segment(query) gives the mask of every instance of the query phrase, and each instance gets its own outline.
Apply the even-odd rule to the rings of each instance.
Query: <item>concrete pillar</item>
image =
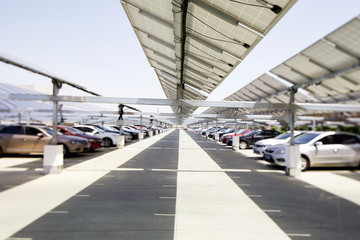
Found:
[[[285,174],[289,176],[297,176],[299,175],[301,171],[300,160],[300,155],[299,146],[294,144],[294,134],[295,120],[296,122],[295,115],[295,110],[293,106],[295,99],[295,94],[297,91],[296,89],[292,89],[290,90],[289,103],[290,107],[289,114],[289,122],[291,135],[290,140],[290,145],[286,148],[285,169]]]
[[[45,147],[44,145],[43,165],[43,173],[46,174],[54,174],[61,173],[63,169],[63,145],[46,145]]]
[[[123,149],[125,145],[125,136],[123,135],[119,135],[117,138],[117,148],[119,149]]]
[[[239,148],[240,136],[235,136],[234,134],[232,144],[232,149],[235,150],[239,150]]]

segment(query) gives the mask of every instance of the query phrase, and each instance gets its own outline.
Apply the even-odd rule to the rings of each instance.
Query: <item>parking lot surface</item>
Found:
[[[43,176],[41,156],[15,157],[11,156],[0,159],[0,239],[184,239],[360,239],[360,171],[356,169],[312,169],[302,174],[297,178],[286,176],[282,168],[273,166],[262,160],[250,150],[233,151],[228,147],[187,131],[173,130],[130,145],[122,149],[108,149],[91,154],[83,154],[65,159],[63,173]]]

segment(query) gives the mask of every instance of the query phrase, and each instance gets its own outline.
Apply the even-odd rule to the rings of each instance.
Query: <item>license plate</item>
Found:
[[[270,156],[268,155],[264,155],[264,158],[268,160],[270,160]]]

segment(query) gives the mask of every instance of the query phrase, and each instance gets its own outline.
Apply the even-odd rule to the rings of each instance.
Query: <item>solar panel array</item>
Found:
[[[296,96],[295,103],[325,103],[360,104],[360,18],[356,17],[350,21],[291,58],[269,71],[274,75],[264,74],[246,86],[227,97],[225,100],[232,101],[248,101],[289,103],[289,97],[286,89],[293,88],[299,90]],[[280,109],[241,109],[248,113],[257,114],[275,112],[279,114],[284,111]],[[311,111],[299,110],[298,114],[324,114],[329,116],[334,113],[329,108],[322,111]],[[210,108],[204,113],[215,113],[224,112],[225,109],[217,108]],[[349,113],[344,115],[355,117],[359,113]]]
[[[203,100],[225,79],[282,17],[296,1],[290,0],[272,0],[271,4],[266,1],[256,1],[252,0],[244,1],[214,0],[192,0],[188,1],[178,0],[153,0],[149,1],[137,0],[120,0],[150,64],[154,68],[165,94],[168,99]],[[196,107],[182,108],[182,113],[192,113]]]

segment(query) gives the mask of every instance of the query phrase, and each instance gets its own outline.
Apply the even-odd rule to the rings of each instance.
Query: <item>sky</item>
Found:
[[[0,0],[0,51],[7,54],[34,64],[69,81],[83,86],[92,91],[107,97],[136,98],[166,98],[154,71],[147,60],[119,0]],[[360,0],[298,0],[297,2],[227,78],[209,96],[208,100],[220,101],[278,65],[285,61],[360,14]],[[51,80],[4,63],[0,62],[0,82],[18,85],[35,85],[49,92],[52,91]],[[145,112],[171,112],[170,107],[148,106],[133,106]],[[64,86],[60,91],[60,95],[76,95],[80,96],[88,94]],[[200,108],[194,113],[201,113],[204,109]]]

